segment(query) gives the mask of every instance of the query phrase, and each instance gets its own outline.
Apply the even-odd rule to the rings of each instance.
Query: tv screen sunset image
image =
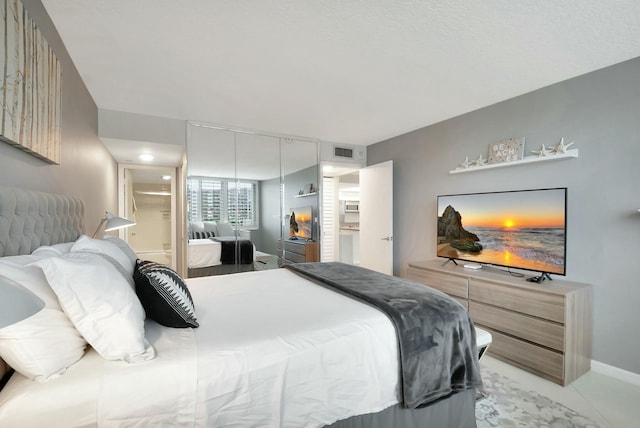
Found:
[[[290,238],[305,238],[309,239],[312,238],[312,207],[304,207],[300,208],[292,209],[290,213],[289,224],[290,234]]]
[[[565,274],[566,188],[524,191],[438,196],[438,256],[536,271],[560,274]]]

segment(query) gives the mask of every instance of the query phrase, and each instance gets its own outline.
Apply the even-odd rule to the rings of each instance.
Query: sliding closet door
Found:
[[[237,231],[235,220],[236,211],[232,205],[233,199],[228,193],[235,195],[235,186],[237,182],[236,169],[236,136],[234,132],[200,124],[188,123],[187,128],[187,226],[188,233],[187,260],[189,277],[202,276],[224,273],[234,273],[238,271],[235,252],[222,254],[222,244],[208,239],[213,236],[222,239],[235,238]]]
[[[231,205],[236,225],[242,238],[250,238],[256,250],[254,268],[258,270],[265,268],[277,267],[277,243],[280,238],[281,211],[280,190],[280,159],[279,138],[271,136],[237,132],[236,137],[236,182],[232,193],[230,188],[230,197],[235,201]]]

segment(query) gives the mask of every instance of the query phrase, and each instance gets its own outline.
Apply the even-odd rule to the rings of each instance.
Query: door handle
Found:
[[[388,237],[381,238],[381,240],[390,241],[394,240],[393,239],[393,237],[391,236],[386,236]]]

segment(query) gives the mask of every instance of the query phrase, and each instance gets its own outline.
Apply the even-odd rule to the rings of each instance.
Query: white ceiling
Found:
[[[367,145],[576,76],[640,56],[640,1],[636,0],[404,0],[283,0],[261,1],[237,0],[42,0],[98,108],[178,119],[191,120],[344,143]]]
[[[142,154],[150,154],[154,157],[152,161],[146,162],[150,164],[160,166],[172,166],[174,167],[179,165],[185,148],[180,144],[164,144],[145,141],[135,141],[112,138],[106,138],[102,137],[101,139],[112,155],[118,163],[135,164],[139,164],[146,163],[138,158]]]

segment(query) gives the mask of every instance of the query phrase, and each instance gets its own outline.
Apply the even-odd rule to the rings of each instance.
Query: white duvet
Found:
[[[188,243],[188,268],[196,268],[212,266],[216,266],[221,264],[221,243],[207,239],[190,239]]]
[[[398,373],[397,341],[393,326],[386,316],[377,310],[305,280],[285,268],[187,280],[195,302],[200,329],[174,329],[162,327],[152,322],[147,322],[147,337],[156,349],[158,357],[144,364],[132,366],[103,360],[92,351],[60,378],[44,384],[35,384],[15,374],[0,395],[0,426],[110,426],[191,426],[226,427],[309,427],[322,426],[354,415],[376,412],[397,403]]]

